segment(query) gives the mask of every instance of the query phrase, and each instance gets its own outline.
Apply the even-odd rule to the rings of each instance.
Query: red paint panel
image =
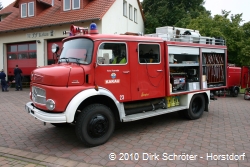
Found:
[[[228,79],[228,87],[236,86],[240,86],[241,82],[241,67],[228,67],[228,77],[227,75]]]
[[[241,78],[242,82],[241,83],[241,88],[243,88],[250,87],[250,72],[249,67],[242,67],[242,71]]]

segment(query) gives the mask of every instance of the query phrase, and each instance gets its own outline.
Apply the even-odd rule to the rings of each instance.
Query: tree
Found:
[[[250,40],[250,23],[247,23],[242,26],[240,25],[242,22],[242,14],[230,15],[230,12],[224,10],[221,15],[216,15],[213,17],[205,15],[198,16],[197,18],[191,20],[187,27],[191,29],[195,29],[199,30],[199,31],[202,36],[217,37],[221,37],[226,40],[226,44],[228,49],[228,62],[231,63],[241,66],[244,65],[250,65],[250,48],[249,44]]]
[[[156,27],[171,26],[194,29],[198,30],[202,36],[215,37],[221,37],[226,40],[226,44],[228,49],[228,62],[241,66],[244,65],[250,65],[250,22],[246,23],[242,25],[242,14],[231,15],[230,12],[224,10],[221,15],[216,15],[212,18],[210,11],[207,11],[204,7],[204,0],[143,0],[142,5],[146,20],[145,23],[145,34],[155,33]]]
[[[242,27],[243,32],[244,36],[243,35],[242,45],[241,45],[242,47],[240,53],[241,57],[240,61],[241,65],[243,65],[250,66],[250,44],[249,46],[250,42],[250,22],[245,23]]]
[[[145,33],[154,33],[156,27],[169,26],[185,26],[192,19],[198,17],[202,13],[211,14],[203,7],[204,1],[205,0],[177,0],[179,1],[173,0],[143,0],[142,5],[146,20],[145,23]]]

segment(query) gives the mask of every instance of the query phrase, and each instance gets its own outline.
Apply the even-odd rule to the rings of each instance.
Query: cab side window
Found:
[[[117,64],[121,65],[123,64],[127,64],[127,48],[125,43],[110,43],[106,42],[108,43],[102,43],[99,47],[97,57],[97,61],[99,65],[103,64],[107,65],[107,64],[111,65],[115,65]]]
[[[139,52],[139,63],[160,63],[160,48],[158,44],[139,44],[138,48]]]

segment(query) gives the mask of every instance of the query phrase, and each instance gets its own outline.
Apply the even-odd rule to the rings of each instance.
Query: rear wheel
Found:
[[[231,89],[231,93],[233,97],[237,97],[239,93],[239,90],[240,89],[236,88],[232,90]]]
[[[101,104],[93,104],[83,109],[83,110],[79,115],[77,119],[75,129],[76,127],[76,134],[77,136],[84,144],[85,145],[90,147],[100,145],[104,143],[109,139],[112,134],[114,130],[115,124],[115,120],[113,114],[110,109],[106,106]]]
[[[190,102],[189,110],[188,108],[186,111],[186,116],[187,118],[192,120],[200,118],[202,116],[205,109],[205,99],[203,95],[201,94],[197,94],[193,96]]]

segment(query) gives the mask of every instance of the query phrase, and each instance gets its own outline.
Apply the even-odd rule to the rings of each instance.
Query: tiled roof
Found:
[[[53,0],[38,0],[39,3],[39,1],[46,4],[51,5],[52,1]]]
[[[54,6],[49,7],[45,9],[38,15],[34,17],[20,18],[19,8],[15,8],[18,6],[19,0],[17,0],[0,11],[0,15],[11,13],[4,19],[0,23],[0,32],[6,32],[26,29],[33,28],[49,26],[70,23],[81,22],[90,20],[101,19],[104,15],[109,9],[116,0],[89,0],[89,3],[82,9],[66,11],[63,11],[61,6],[62,2],[61,0],[54,0]],[[41,3],[51,4],[52,0],[37,0],[37,2]]]
[[[0,15],[14,13],[20,11],[16,8],[12,7],[13,6],[15,2],[12,3],[8,6],[4,8],[1,10],[0,11]]]

